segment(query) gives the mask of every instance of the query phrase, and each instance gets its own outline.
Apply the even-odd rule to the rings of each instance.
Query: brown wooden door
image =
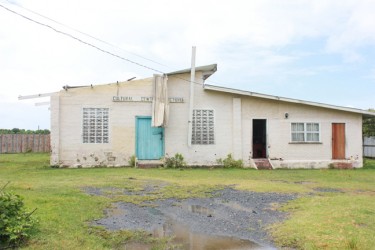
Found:
[[[345,124],[343,123],[333,123],[332,126],[332,159],[345,159]]]

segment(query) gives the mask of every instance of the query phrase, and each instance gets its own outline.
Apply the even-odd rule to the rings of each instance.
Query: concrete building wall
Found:
[[[252,119],[267,119],[267,153],[274,167],[303,168],[311,168],[328,167],[329,163],[336,162],[332,160],[332,123],[344,123],[346,128],[345,134],[346,143],[345,147],[346,153],[346,159],[356,167],[362,166],[362,116],[358,114],[316,107],[300,104],[295,104],[251,97],[242,99],[242,117],[244,141],[243,158],[244,160],[252,157],[252,132],[247,132],[252,130]],[[320,143],[291,143],[291,122],[311,122],[320,124]],[[285,118],[285,113],[288,113],[288,119]]]
[[[51,135],[50,139],[51,151],[50,164],[53,165],[60,165],[60,127],[61,129],[60,122],[60,98],[59,94],[55,94],[50,97],[51,126]]]
[[[232,118],[233,100],[232,96],[222,93],[210,93],[203,90],[203,84],[195,84],[194,93],[194,109],[210,109],[214,110],[215,136],[215,144],[211,145],[192,145],[188,148],[188,129],[189,107],[189,82],[179,81],[173,78],[168,78],[170,83],[168,87],[170,92],[169,96],[185,96],[187,101],[183,104],[170,104],[170,121],[165,133],[166,139],[166,154],[172,156],[176,153],[183,154],[188,164],[193,165],[209,165],[216,164],[216,160],[220,158],[225,158],[228,154],[233,152],[232,137]],[[189,80],[189,73],[181,77]],[[196,81],[202,78],[198,71]]]
[[[168,97],[184,97],[184,103],[170,103],[170,116],[169,123],[165,130],[165,155],[172,156],[176,153],[181,153],[189,165],[209,165],[216,164],[217,159],[224,158],[230,153],[237,159],[242,158],[246,166],[251,166],[253,154],[252,149],[252,125],[253,119],[267,119],[267,153],[274,167],[307,168],[327,167],[332,162],[331,123],[345,123],[346,129],[346,157],[348,162],[352,162],[357,167],[362,166],[362,116],[358,114],[316,107],[300,104],[296,104],[207,90],[203,89],[201,72],[197,72],[194,99],[194,109],[214,109],[215,137],[215,145],[188,145],[189,93],[189,82],[181,79],[190,79],[190,74],[181,74],[177,76],[170,76],[168,80]],[[69,89],[51,97],[51,146],[52,150],[51,165],[92,167],[93,166],[121,166],[128,165],[129,158],[135,154],[135,126],[136,116],[151,116],[152,102],[113,102],[113,96],[153,96],[152,78],[147,79],[83,88]],[[109,108],[109,143],[92,144],[82,142],[82,126],[83,108]],[[316,122],[320,124],[320,130],[321,142],[312,144],[291,143],[291,122]],[[285,113],[290,114],[287,120]]]
[[[147,102],[112,102],[113,96],[152,96],[152,78],[147,79],[130,82],[126,82],[117,84],[103,85],[85,88],[70,89],[59,93],[59,98],[55,97],[51,99],[51,113],[54,114],[58,109],[59,116],[52,114],[51,130],[52,142],[56,141],[56,151],[52,147],[53,155],[59,155],[51,158],[51,164],[65,166],[121,166],[128,165],[128,160],[135,152],[135,116],[151,116],[151,110],[152,104]],[[83,108],[109,108],[109,143],[83,143],[82,138],[82,127]],[[60,131],[59,134],[53,132]]]

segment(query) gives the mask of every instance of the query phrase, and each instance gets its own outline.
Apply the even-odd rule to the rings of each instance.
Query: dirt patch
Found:
[[[193,198],[181,200],[176,199],[157,200],[138,205],[118,201],[105,211],[106,218],[95,221],[94,224],[103,226],[109,230],[144,230],[156,237],[175,236],[176,243],[180,244],[182,249],[217,249],[217,245],[222,249],[230,249],[273,248],[273,243],[266,230],[267,226],[285,219],[286,214],[274,209],[275,204],[281,204],[296,198],[296,195],[275,193],[260,193],[236,190],[231,188],[227,188],[213,193],[213,198]],[[86,189],[91,195],[102,195],[106,193],[97,189]],[[136,195],[142,195],[139,190]]]

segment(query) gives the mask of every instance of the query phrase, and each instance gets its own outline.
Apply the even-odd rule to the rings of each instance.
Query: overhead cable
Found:
[[[49,25],[35,20],[8,8],[1,4],[0,3],[0,7],[1,7],[6,10],[27,20],[32,22],[50,29],[60,34],[64,35],[73,39],[81,43],[96,49],[102,52],[117,58],[128,62],[147,69],[158,73],[165,74],[167,74],[166,73],[162,71],[134,61],[101,48],[95,45],[85,41],[75,36],[68,33],[55,28]],[[192,82],[191,80],[187,79],[174,75],[169,77],[174,77],[187,82]],[[201,83],[193,81],[195,82],[192,83],[200,84]]]
[[[81,34],[91,38],[95,40],[110,46],[121,50],[126,52],[127,53],[134,55],[138,57],[149,61],[162,66],[168,67],[168,66],[154,60],[145,57],[130,51],[124,49],[118,46],[91,35],[85,32],[79,30],[70,26],[55,20],[51,18],[32,10],[28,8],[24,7],[18,3],[7,0],[4,1],[8,1],[7,2],[34,14],[41,17],[74,31]]]
[[[88,42],[82,40],[70,34],[57,29],[47,24],[42,23],[26,16],[10,9],[0,4],[0,8],[1,7],[10,12],[28,20],[35,23],[53,30],[54,31],[63,35],[67,36],[80,42],[84,44],[94,48],[102,52],[118,58],[125,61],[132,63],[144,68],[160,73],[165,74],[161,71],[153,68],[136,62],[121,56],[113,53],[107,50],[101,48]]]

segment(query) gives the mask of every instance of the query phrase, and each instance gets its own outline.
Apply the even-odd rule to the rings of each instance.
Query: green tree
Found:
[[[32,130],[28,130],[16,128],[12,128],[14,129],[0,129],[0,134],[50,134],[50,130],[46,129]]]
[[[372,117],[368,118],[364,118],[363,121],[363,136],[375,136],[375,117]],[[370,109],[367,111],[374,112],[375,114],[375,110],[374,109]]]
[[[21,130],[18,128],[14,128],[10,131],[12,131],[12,134],[16,134],[20,132]]]

